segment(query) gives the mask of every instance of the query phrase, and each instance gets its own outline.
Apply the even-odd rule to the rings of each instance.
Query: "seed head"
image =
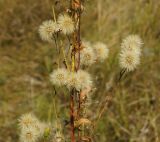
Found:
[[[123,40],[122,44],[121,45],[120,60],[120,64],[121,68],[126,69],[128,71],[132,71],[140,64],[140,60],[141,52],[142,41],[138,35],[131,35],[129,36]]]
[[[59,31],[59,25],[55,22],[52,20],[47,20],[49,21],[45,21],[41,24],[43,25],[40,25],[39,29],[39,33],[42,40],[50,42],[52,42],[53,35],[54,33]]]
[[[141,47],[143,43],[142,42],[141,38],[137,35],[130,35],[124,39],[121,45],[121,49],[124,50],[135,52],[138,54],[142,53],[141,52]]]
[[[22,129],[24,130],[22,131],[21,132],[20,137],[20,141],[23,142],[36,142],[38,139],[38,135],[36,129],[33,127],[29,128]]]
[[[77,74],[74,72],[70,72],[69,74],[68,72],[67,82],[67,86],[69,89],[76,88],[76,90],[79,90],[80,89],[80,85],[81,85],[77,77]]]
[[[96,54],[96,60],[101,62],[105,60],[108,56],[109,52],[109,50],[105,44],[100,42],[97,42],[94,46],[95,56]]]
[[[95,56],[94,51],[90,44],[91,43],[82,43],[82,46],[85,48],[82,49],[80,55],[81,53],[81,59],[80,60],[82,65],[89,66],[93,64],[94,62],[95,64]]]
[[[127,51],[121,51],[120,56],[120,67],[127,70],[128,71],[133,71],[135,68],[136,70],[136,68],[140,63],[140,58],[139,54],[135,53],[137,52]]]
[[[45,129],[47,126],[46,124],[39,121],[33,114],[29,113],[22,115],[19,120],[19,123],[21,132],[23,135],[23,137],[25,133],[29,131],[33,132],[31,134],[29,133],[31,136],[36,134],[38,138],[39,137],[42,136],[44,133]],[[27,134],[26,135],[27,137]]]
[[[78,91],[83,90],[89,87],[92,87],[92,80],[90,74],[82,70],[77,71],[79,72],[72,72],[68,73],[67,87],[70,89],[74,88]]]
[[[60,29],[61,29],[63,34],[67,35],[73,33],[74,29],[74,23],[72,19],[69,15],[65,14],[61,15],[59,15],[58,20],[59,26],[60,24]]]
[[[19,120],[19,124],[20,128],[24,129],[22,128],[28,128],[35,125],[36,124],[38,120],[37,119],[33,114],[29,113],[22,115]]]
[[[59,86],[61,86],[66,85],[66,81],[68,72],[66,69],[62,68],[61,68],[59,69],[58,69],[52,72],[50,76],[50,80],[52,84]]]
[[[80,87],[81,85],[80,89],[83,90],[88,88],[92,88],[93,84],[92,79],[89,73],[85,71],[81,70],[80,69],[77,73],[77,77],[79,81],[80,85],[81,83]]]

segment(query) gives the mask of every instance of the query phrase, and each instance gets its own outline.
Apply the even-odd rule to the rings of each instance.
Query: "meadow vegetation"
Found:
[[[107,44],[110,51],[110,57],[103,63],[93,66],[90,71],[96,78],[95,82],[97,87],[93,96],[93,107],[90,108],[90,116],[94,118],[96,113],[95,111],[99,103],[106,105],[103,117],[98,122],[95,134],[95,141],[106,142],[160,142],[160,99],[159,95],[160,83],[160,15],[160,2],[156,0],[117,0],[113,1],[107,0],[88,0],[82,18],[82,36],[86,39],[93,42],[99,40]],[[0,142],[17,142],[19,138],[18,118],[24,113],[29,112],[34,112],[39,119],[43,121],[55,121],[53,98],[49,81],[48,76],[55,67],[56,50],[48,44],[41,41],[38,34],[38,27],[44,20],[53,18],[51,5],[56,1],[48,0],[40,0],[36,1],[30,0],[27,1],[23,0],[0,0],[0,7],[0,82]],[[124,76],[123,80],[117,88],[112,98],[107,105],[104,101],[109,89],[110,85],[114,79],[115,74],[119,73],[118,54],[120,50],[120,45],[123,39],[130,34],[139,34],[144,43],[141,64],[136,70]],[[68,118],[67,105],[67,98],[62,89],[56,103],[61,105],[57,108],[58,115],[63,123]],[[55,11],[60,12],[66,3],[64,1],[62,5],[57,6]]]

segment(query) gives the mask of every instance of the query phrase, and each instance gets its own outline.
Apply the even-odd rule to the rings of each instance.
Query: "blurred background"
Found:
[[[121,85],[115,93],[111,104],[107,109],[102,119],[98,122],[98,126],[96,130],[97,141],[102,142],[160,142],[160,55],[160,0],[88,0],[84,6],[85,10],[83,14],[82,23],[82,34],[83,38],[92,41],[101,41],[106,43],[110,50],[110,57],[103,63],[92,67],[91,72],[95,76],[96,80],[97,89],[94,95],[94,101],[101,100],[105,97],[108,85],[113,75],[120,71],[118,63],[118,53],[122,39],[131,34],[136,34],[140,35],[144,43],[143,48],[143,54],[141,64],[136,71],[129,73],[125,76]],[[0,142],[18,142],[18,131],[17,120],[22,114],[30,111],[35,113],[42,121],[54,120],[53,105],[51,101],[50,88],[48,81],[48,75],[53,70],[54,56],[55,49],[49,44],[41,41],[38,34],[38,28],[42,21],[47,20],[52,18],[52,5],[56,2],[53,0],[0,0]],[[60,0],[60,4],[56,9],[57,15],[62,10],[65,4],[65,0]],[[63,113],[65,112],[62,105],[58,111],[60,118],[68,116]],[[66,98],[62,95],[57,103],[61,104],[66,104]]]

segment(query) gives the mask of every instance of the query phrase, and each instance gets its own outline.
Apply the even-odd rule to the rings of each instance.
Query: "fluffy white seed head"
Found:
[[[31,113],[27,113],[27,114],[22,115],[19,120],[19,125],[21,129],[26,128],[28,128],[34,126],[38,121],[36,117],[32,114]]]
[[[70,34],[73,33],[74,29],[74,23],[72,19],[69,15],[65,14],[61,15],[59,15],[58,20],[59,26],[60,24],[60,28],[62,31],[62,33],[66,35],[66,34]]]
[[[50,78],[51,83],[58,86],[62,86],[66,84],[67,77],[68,75],[68,71],[67,70],[63,68],[58,68],[60,69],[55,70],[51,73]]]
[[[102,62],[103,61],[108,57],[109,51],[108,47],[103,43],[101,42],[97,42],[94,46],[95,56],[96,54],[96,60]]]
[[[92,88],[93,84],[92,79],[89,73],[85,71],[81,70],[80,69],[77,73],[77,77],[79,81],[79,82],[81,85],[80,84],[80,89],[83,90],[88,88]]]
[[[130,35],[124,39],[121,45],[121,49],[124,50],[135,52],[138,54],[142,53],[141,52],[141,47],[143,43],[142,42],[141,38],[137,35]]]
[[[124,51],[121,51],[120,56],[120,67],[127,70],[128,71],[133,71],[135,68],[136,70],[136,68],[140,63],[140,57],[138,53],[131,51],[126,51],[128,50]]]
[[[21,129],[21,133],[24,134],[27,132],[25,131],[32,131],[34,135],[37,135],[39,137],[43,135],[46,127],[46,124],[39,121],[33,114],[29,113],[27,114],[25,114],[21,116],[19,120],[19,124]]]
[[[69,89],[75,88],[75,89],[79,91],[82,90],[83,90],[90,87],[91,89],[92,85],[92,81],[91,77],[89,73],[82,70],[77,71],[79,72],[72,72],[68,73],[67,86]]]
[[[54,33],[59,31],[59,25],[55,22],[52,20],[47,20],[49,21],[45,21],[41,24],[43,25],[40,25],[39,29],[39,33],[42,40],[50,42],[52,42],[53,35]]]
[[[126,69],[128,71],[133,71],[140,63],[141,50],[142,42],[141,38],[137,35],[131,35],[129,36],[123,40],[122,44],[121,45],[120,60],[120,64],[121,68]]]
[[[82,65],[89,66],[93,64],[94,62],[95,64],[95,56],[94,51],[89,42],[83,42],[82,44],[83,48],[83,50],[82,48],[80,55],[81,53],[80,57],[81,55],[81,59],[80,60]]]
[[[67,82],[67,86],[69,89],[76,88],[76,90],[79,90],[81,86],[81,85],[77,77],[77,74],[74,72],[70,72],[69,74],[68,72]]]
[[[24,130],[22,131],[21,132],[20,137],[20,141],[23,142],[36,142],[38,139],[38,134],[35,128],[33,127],[29,128],[22,129]]]

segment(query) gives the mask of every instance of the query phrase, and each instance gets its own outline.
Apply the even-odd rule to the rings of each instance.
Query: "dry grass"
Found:
[[[138,70],[126,76],[114,95],[112,103],[104,115],[103,119],[98,123],[97,134],[97,141],[104,142],[160,142],[160,100],[159,96],[160,72],[160,13],[160,2],[156,0],[136,0],[132,1],[124,0],[117,0],[113,2],[109,0],[104,1],[100,0],[93,2],[90,0],[86,6],[82,26],[82,35],[87,39],[93,41],[98,39],[107,43],[112,53],[110,59],[103,64],[93,67],[92,72],[94,74],[96,73],[97,78],[96,83],[99,86],[94,97],[97,100],[102,100],[107,94],[105,88],[107,83],[118,70],[118,65],[116,56],[122,38],[131,33],[136,33],[140,34],[144,42],[144,49],[142,63]],[[54,68],[53,61],[54,50],[49,45],[42,43],[38,37],[37,28],[43,20],[48,19],[52,17],[51,8],[50,4],[54,2],[48,0],[44,1],[44,0],[35,1],[31,0],[16,0],[12,1],[8,0],[0,0],[0,15],[1,19],[0,24],[0,107],[0,142],[16,142],[18,138],[17,119],[22,113],[29,111],[33,111],[42,119],[49,118],[54,120],[54,115],[52,109],[51,97],[48,82],[47,84],[48,73]],[[64,106],[60,106],[59,110],[64,119],[68,116],[65,113]],[[61,102],[67,98],[62,95],[61,98]],[[61,9],[61,5],[57,10]],[[99,71],[101,68],[102,72]]]

